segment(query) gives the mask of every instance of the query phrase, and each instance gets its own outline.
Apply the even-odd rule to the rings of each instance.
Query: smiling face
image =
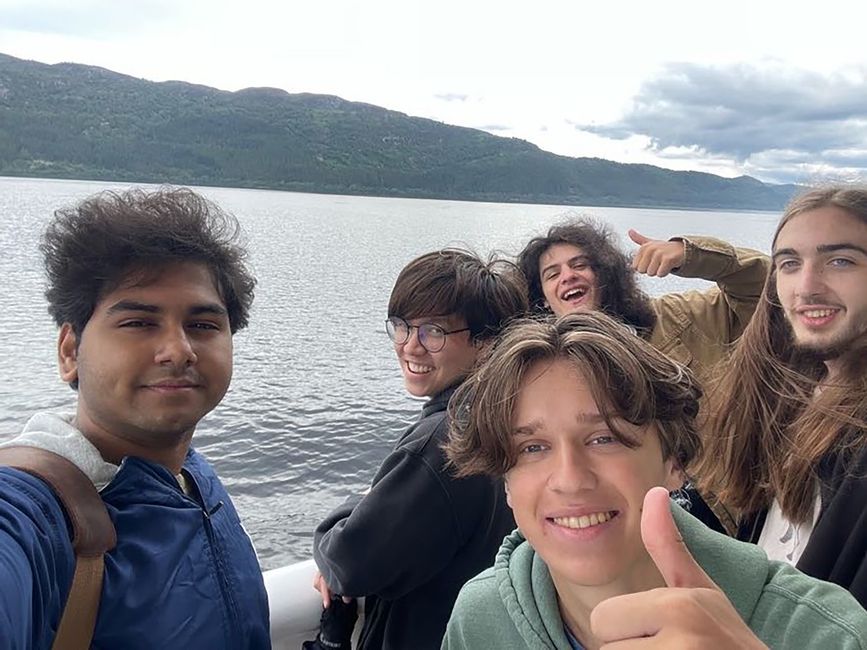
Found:
[[[197,423],[220,402],[228,387],[232,372],[232,338],[225,306],[207,266],[196,263],[176,263],[168,266],[142,283],[128,281],[101,297],[78,339],[68,324],[61,328],[59,347],[61,374],[66,382],[78,380],[77,427],[103,451],[99,441],[105,441],[119,455],[138,455],[137,450],[175,447],[189,440]]]
[[[437,325],[447,332],[467,328],[466,322],[461,316],[451,315],[449,316],[433,316],[407,319],[407,323],[412,326],[409,338],[406,343],[394,345],[407,391],[415,397],[432,397],[463,379],[472,367],[479,349],[472,343],[469,330],[446,335],[444,347],[437,352],[429,352],[419,343],[417,326],[427,322]]]
[[[614,587],[625,593],[659,576],[639,536],[643,497],[651,487],[662,485],[673,491],[682,484],[681,475],[671,461],[664,461],[655,426],[640,428],[618,420],[619,432],[640,444],[632,449],[619,442],[609,429],[587,383],[570,361],[538,361],[526,373],[514,408],[512,443],[518,453],[516,463],[506,474],[508,496],[518,527],[548,566],[558,590],[564,587]]]
[[[595,273],[592,269],[588,258],[580,247],[565,243],[558,243],[549,247],[539,258],[539,272],[542,291],[548,306],[556,316],[599,309],[601,301]]]
[[[776,272],[776,287],[783,311],[792,328],[796,346],[813,352],[827,361],[843,357],[855,340],[867,334],[867,224],[843,209],[832,205],[804,212],[790,219],[781,229],[775,243],[773,260]]]

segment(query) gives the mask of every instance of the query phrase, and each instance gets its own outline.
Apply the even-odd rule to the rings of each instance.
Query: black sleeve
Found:
[[[847,589],[863,606],[867,608],[867,448],[862,446],[857,451],[849,450],[829,454],[819,463],[819,475],[822,480],[821,487],[822,509],[807,545],[796,566],[801,571],[817,578],[838,584]]]
[[[368,494],[359,500],[355,498],[337,509],[317,527],[314,537],[314,558],[328,585],[335,593],[356,597],[374,595],[388,599],[399,597],[429,580],[446,566],[464,542],[465,534],[455,513],[454,500],[462,498],[479,498],[461,491],[477,491],[478,481],[451,479],[434,459],[399,448],[386,458]]]

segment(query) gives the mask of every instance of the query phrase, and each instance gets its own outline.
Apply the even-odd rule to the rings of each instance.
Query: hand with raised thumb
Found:
[[[631,228],[628,233],[631,240],[640,246],[633,257],[633,267],[636,271],[650,276],[663,277],[683,265],[685,257],[685,243],[679,240],[671,241],[652,239]]]
[[[646,494],[641,519],[641,536],[645,547],[665,583],[665,587],[610,598],[598,604],[591,614],[591,630],[605,650],[625,650],[629,648],[658,649],[679,647],[750,650],[767,649],[743,621],[726,596],[707,575],[688,550],[673,520],[668,492],[664,487],[654,487]]]

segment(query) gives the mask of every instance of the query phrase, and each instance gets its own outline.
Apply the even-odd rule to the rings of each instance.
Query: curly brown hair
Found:
[[[589,218],[579,218],[553,225],[544,236],[539,236],[530,240],[518,256],[517,264],[526,278],[530,307],[538,311],[546,311],[539,266],[541,257],[548,249],[557,244],[568,244],[579,247],[587,258],[595,274],[600,294],[600,309],[611,316],[632,326],[645,338],[649,337],[657,320],[649,298],[639,287],[628,256],[617,247],[615,236],[608,226]]]
[[[145,275],[166,264],[181,261],[201,262],[210,269],[227,310],[232,333],[247,326],[249,310],[253,300],[256,281],[246,264],[247,253],[240,241],[240,227],[236,219],[191,190],[183,188],[162,188],[154,191],[135,189],[119,193],[104,192],[86,199],[74,207],[58,210],[45,231],[40,248],[43,255],[48,284],[45,294],[49,304],[48,310],[58,325],[69,323],[78,338],[91,317],[100,297],[114,289],[133,272]]]

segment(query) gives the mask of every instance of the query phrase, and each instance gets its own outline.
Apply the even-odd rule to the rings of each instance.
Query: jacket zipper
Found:
[[[211,549],[218,577],[218,581],[223,599],[229,614],[230,624],[230,639],[229,648],[239,647],[240,638],[235,642],[231,637],[240,632],[241,627],[229,584],[221,551],[216,541],[216,534],[211,517],[223,506],[223,502],[219,501],[210,512],[203,508],[202,509],[206,532]]]

